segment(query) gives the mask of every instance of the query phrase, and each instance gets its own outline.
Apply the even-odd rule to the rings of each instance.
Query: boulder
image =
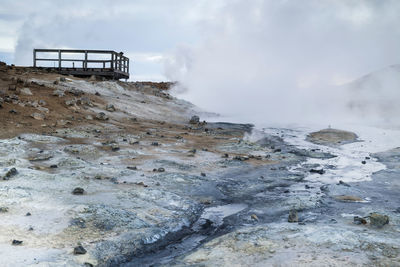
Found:
[[[195,115],[193,116],[192,116],[189,122],[191,124],[197,124],[201,121],[200,120],[199,116]]]
[[[80,245],[76,247],[75,246],[73,253],[73,254],[78,255],[82,255],[87,253],[85,252],[87,252],[85,248],[82,248],[84,247]]]
[[[371,213],[370,216],[370,222],[371,226],[373,226],[377,228],[382,228],[384,225],[389,224],[389,217],[386,215],[384,215],[376,213]]]
[[[107,104],[106,106],[106,110],[110,112],[112,112],[116,111],[116,110],[113,104]]]
[[[293,223],[298,222],[298,217],[297,210],[293,209],[289,211],[288,221],[289,223]]]
[[[72,192],[72,194],[77,195],[83,195],[85,191],[84,189],[80,187],[76,187]]]
[[[8,180],[12,177],[15,176],[18,172],[16,168],[11,168],[11,169],[7,171],[3,178],[3,180]]]
[[[109,119],[107,115],[103,112],[101,112],[96,115],[96,119],[99,120],[105,121]]]

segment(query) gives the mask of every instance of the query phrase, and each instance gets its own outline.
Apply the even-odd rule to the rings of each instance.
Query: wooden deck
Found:
[[[80,77],[88,77],[94,75],[107,78],[108,79],[129,79],[129,58],[125,57],[122,52],[118,53],[110,50],[77,50],[55,49],[33,49],[33,68],[41,68],[53,70],[64,75],[72,75]]]

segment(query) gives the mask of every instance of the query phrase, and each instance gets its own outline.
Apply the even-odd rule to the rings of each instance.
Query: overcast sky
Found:
[[[169,54],[180,44],[194,44],[202,38],[202,28],[206,21],[211,21],[216,11],[223,3],[222,1],[182,0],[95,0],[91,1],[79,0],[60,1],[46,0],[1,0],[0,9],[0,60],[19,65],[32,65],[32,48],[60,48],[93,49],[108,49],[118,51],[122,51],[133,60],[132,69],[133,78],[139,80],[147,79],[158,80],[165,80],[163,73],[163,59]]]
[[[271,119],[279,111],[278,119],[308,117],[302,110],[308,110],[313,114],[319,113],[313,105],[330,100],[331,86],[339,86],[368,73],[400,62],[400,1],[396,0],[206,0],[98,0],[94,1],[74,0],[65,1],[23,0],[1,0],[0,11],[0,60],[19,65],[32,65],[32,48],[110,49],[124,52],[131,60],[131,80],[179,80],[181,96],[206,109],[230,115],[245,114],[246,119]],[[344,102],[344,96],[337,101]]]

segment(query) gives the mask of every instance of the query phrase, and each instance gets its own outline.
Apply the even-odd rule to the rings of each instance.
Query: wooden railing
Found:
[[[129,58],[125,57],[122,52],[118,53],[114,51],[108,50],[87,50],[53,49],[33,49],[33,67],[41,67],[39,62],[53,62],[52,68],[61,70],[65,68],[79,69],[81,71],[86,71],[95,69],[99,69],[99,64],[101,69],[108,69],[113,71],[122,72],[120,73],[129,76]],[[57,58],[43,57],[38,57],[38,53],[42,54],[47,52],[47,55],[57,55]],[[67,54],[71,54],[80,55],[81,58],[64,58],[62,57]],[[94,55],[98,57],[102,57],[106,59],[90,59],[90,55]],[[73,66],[65,66],[67,62]],[[91,67],[94,63],[98,67]]]

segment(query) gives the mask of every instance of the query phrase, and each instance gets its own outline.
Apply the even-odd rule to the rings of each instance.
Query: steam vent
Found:
[[[110,50],[77,50],[55,49],[33,49],[33,68],[41,68],[49,70],[65,75],[73,75],[79,77],[89,77],[93,75],[110,79],[116,80],[129,78],[129,58],[125,57],[122,52],[117,52]]]

